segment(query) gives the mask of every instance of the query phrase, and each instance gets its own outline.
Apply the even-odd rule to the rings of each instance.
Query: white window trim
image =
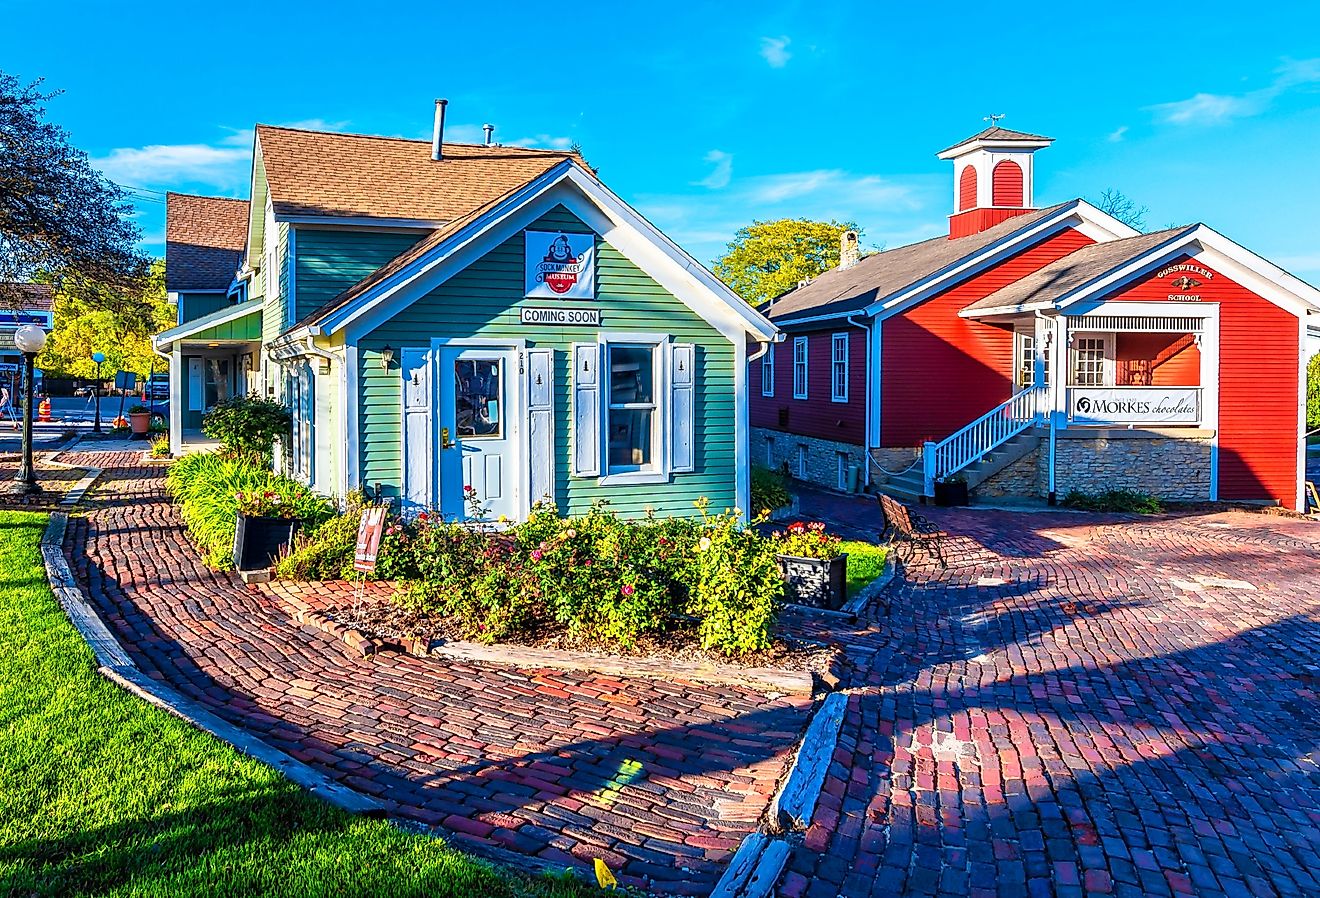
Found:
[[[809,387],[809,354],[808,337],[794,337],[793,348],[793,399],[808,399]],[[801,347],[801,359],[798,358],[799,347]],[[801,370],[801,378],[799,382],[799,365]]]
[[[847,403],[849,399],[849,334],[845,332],[831,334],[831,397],[833,403]],[[839,380],[836,376],[836,368],[842,364],[842,392],[838,390]],[[842,359],[836,357],[840,341],[843,348]]]
[[[601,475],[596,480],[602,485],[667,483],[670,479],[668,452],[670,420],[670,380],[664,349],[670,344],[670,336],[666,334],[639,332],[603,332],[598,335],[601,377],[598,402]],[[652,352],[655,422],[652,429],[652,463],[650,467],[637,470],[611,470],[608,462],[610,372],[609,367],[609,349],[612,345],[651,346]]]
[[[1068,377],[1068,386],[1111,387],[1115,385],[1116,375],[1116,342],[1114,333],[1074,331],[1071,336],[1068,357],[1069,364]],[[1102,385],[1084,385],[1076,383],[1077,359],[1076,341],[1082,339],[1098,339],[1103,341]]]
[[[774,382],[775,370],[775,344],[770,344],[761,360],[761,396],[766,397],[773,397],[775,386]]]
[[[795,452],[795,476],[800,480],[806,480],[808,471],[807,459],[808,451],[806,444],[798,443]]]

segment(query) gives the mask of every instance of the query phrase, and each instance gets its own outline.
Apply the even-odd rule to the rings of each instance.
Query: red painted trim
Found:
[[[1025,209],[978,208],[960,212],[950,217],[950,230],[949,237],[953,239],[979,233],[998,223],[1035,210]]]

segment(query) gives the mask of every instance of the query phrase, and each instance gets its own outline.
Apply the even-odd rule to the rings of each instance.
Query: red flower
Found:
[[[630,584],[625,583],[621,588],[621,591],[624,596],[629,596],[633,595],[635,590],[633,586]]]

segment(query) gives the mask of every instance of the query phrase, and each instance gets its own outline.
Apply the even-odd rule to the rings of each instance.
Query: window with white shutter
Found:
[[[675,344],[670,347],[670,470],[674,472],[692,472],[695,467],[694,399],[695,377],[695,347],[691,344]]]
[[[573,372],[571,381],[573,390],[573,475],[592,478],[600,475],[600,411],[598,370],[601,348],[598,343],[574,343],[572,355]]]
[[[553,349],[535,349],[527,351],[527,385],[529,432],[529,479],[531,504],[543,501],[554,502],[555,468],[554,463],[553,404],[554,391],[553,378]]]

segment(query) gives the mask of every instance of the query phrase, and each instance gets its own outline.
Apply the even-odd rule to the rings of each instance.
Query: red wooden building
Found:
[[[1051,140],[994,126],[938,154],[954,164],[953,211],[946,235],[858,259],[847,234],[840,266],[776,299],[764,310],[785,335],[750,370],[752,458],[798,477],[841,489],[876,486],[912,500],[933,495],[935,483],[961,478],[978,497],[1049,497],[1125,487],[1177,500],[1247,500],[1303,508],[1305,356],[1308,323],[1320,323],[1320,292],[1201,223],[1142,234],[1080,199],[1041,208],[1033,200],[1034,155]]]

